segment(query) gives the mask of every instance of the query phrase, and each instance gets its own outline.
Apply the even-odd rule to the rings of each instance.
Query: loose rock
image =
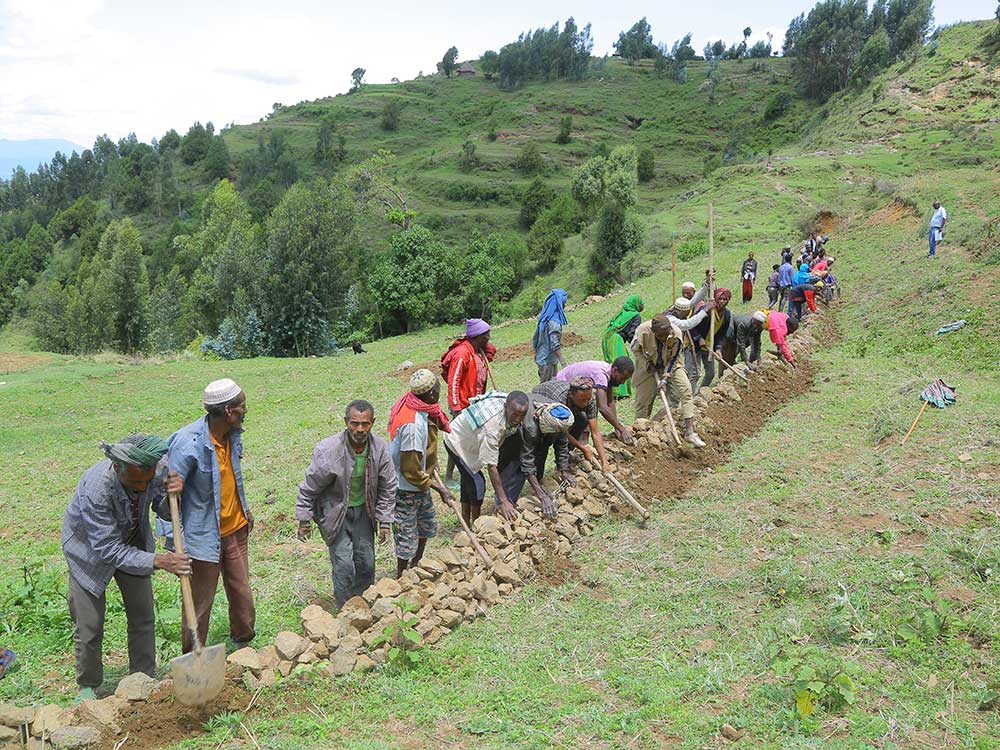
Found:
[[[121,699],[132,701],[144,701],[148,700],[152,692],[159,687],[159,681],[141,672],[137,672],[127,676],[120,681],[115,691],[115,696]]]
[[[54,731],[49,739],[55,750],[79,750],[97,743],[100,738],[100,733],[96,729],[86,726],[68,726]]]

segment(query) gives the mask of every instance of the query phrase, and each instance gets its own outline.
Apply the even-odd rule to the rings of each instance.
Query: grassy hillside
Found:
[[[256,149],[259,136],[273,129],[284,130],[302,174],[316,173],[311,160],[321,119],[332,116],[338,133],[347,137],[348,162],[358,162],[379,148],[399,154],[400,180],[412,197],[418,220],[440,231],[448,240],[463,240],[473,229],[516,231],[519,193],[531,178],[513,167],[523,145],[536,142],[546,161],[544,177],[556,188],[567,188],[573,171],[600,143],[650,145],[656,150],[657,179],[643,186],[641,200],[646,208],[673,194],[680,194],[701,177],[705,158],[729,150],[739,155],[764,153],[793,139],[811,108],[795,97],[789,111],[773,124],[764,123],[762,115],[769,97],[778,92],[792,93],[787,60],[773,59],[754,64],[751,60],[721,62],[712,94],[708,63],[691,62],[687,82],[681,85],[657,76],[650,65],[629,66],[618,60],[609,60],[603,70],[582,81],[535,82],[513,91],[503,91],[486,79],[431,76],[397,84],[366,85],[356,93],[286,107],[260,123],[227,129],[225,139],[234,156]],[[460,171],[457,160],[466,139],[471,139],[483,164],[471,172]],[[381,129],[381,113],[388,101],[400,105],[400,126],[394,133]],[[365,243],[375,247],[390,230],[376,221],[365,226]],[[564,145],[554,143],[562,116],[573,116],[572,142]],[[647,118],[638,130],[630,130],[624,115]],[[493,128],[497,140],[486,137]]]
[[[576,568],[563,584],[531,583],[524,593],[443,640],[418,670],[326,680],[289,680],[262,694],[257,708],[241,717],[264,748],[376,747],[575,748],[999,748],[997,637],[1000,392],[996,386],[999,277],[996,272],[1000,148],[997,101],[982,94],[971,103],[967,87],[990,80],[996,69],[975,64],[986,24],[965,24],[945,30],[934,53],[890,70],[867,90],[832,101],[805,143],[788,143],[768,159],[729,167],[648,204],[649,248],[638,261],[651,271],[628,290],[644,294],[649,312],[663,308],[671,295],[667,249],[674,230],[690,242],[678,268],[680,277],[698,278],[706,260],[698,251],[709,201],[715,205],[717,261],[721,282],[736,287],[739,264],[749,248],[765,263],[821,214],[844,291],[844,303],[823,313],[823,343],[810,360],[816,371],[807,394],[790,401],[711,472],[701,471],[679,496],[651,480],[643,499],[660,499],[648,529],[608,519],[573,550]],[[137,429],[169,432],[197,416],[199,391],[211,377],[234,376],[250,395],[244,473],[258,520],[252,552],[261,645],[277,631],[295,625],[299,608],[329,588],[329,562],[322,544],[293,541],[293,494],[316,441],[338,428],[341,404],[358,395],[374,401],[381,421],[403,387],[393,370],[403,359],[432,363],[455,330],[441,328],[372,343],[366,357],[218,362],[182,359],[154,362],[0,353],[0,462],[0,505],[6,512],[0,547],[2,639],[22,654],[23,667],[0,682],[0,697],[72,697],[64,573],[58,542],[61,515],[81,471],[97,459],[96,441]],[[781,668],[789,658],[816,669],[849,668],[857,691],[852,703],[797,718],[793,680]],[[585,338],[566,352],[570,361],[597,356],[600,331],[624,298],[620,295],[573,312],[569,329]],[[944,411],[929,409],[905,449],[898,444],[919,409],[917,393],[936,377],[958,386],[958,404]],[[157,575],[163,657],[177,652],[176,583]],[[949,229],[938,260],[926,260],[926,218],[936,196],[949,208]],[[529,386],[536,378],[530,357],[500,361],[495,374],[503,386]],[[124,621],[112,598],[106,650],[113,665],[124,663]],[[235,742],[221,719],[184,747],[207,748]],[[888,121],[904,80],[925,111]],[[527,343],[530,323],[497,328],[494,340],[502,348]],[[221,597],[213,615],[212,641],[226,638]],[[955,334],[932,336],[940,324],[962,317],[969,325]],[[938,88],[934,78],[972,70],[964,82]],[[747,734],[735,744],[718,735],[725,722]],[[664,473],[695,468],[664,454]],[[390,552],[379,551],[378,574],[391,571]],[[571,257],[550,279],[575,274]],[[439,545],[456,529],[447,518]],[[677,159],[696,171],[697,156]]]

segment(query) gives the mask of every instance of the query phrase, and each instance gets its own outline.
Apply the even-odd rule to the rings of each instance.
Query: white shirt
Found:
[[[931,220],[930,225],[932,227],[942,228],[947,218],[947,213],[944,207],[942,206],[935,210]]]

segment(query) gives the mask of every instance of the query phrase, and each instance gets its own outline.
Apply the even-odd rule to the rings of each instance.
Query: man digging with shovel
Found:
[[[133,434],[114,444],[100,444],[107,457],[84,472],[63,518],[62,547],[69,569],[68,605],[75,627],[73,638],[79,691],[77,701],[95,698],[95,690],[103,681],[102,649],[106,608],[106,587],[114,577],[121,594],[128,625],[129,673],[142,672],[154,677],[156,652],[151,575],[155,569],[163,569],[180,576],[191,575],[191,562],[187,555],[176,553],[155,553],[155,543],[149,519],[150,507],[158,508],[168,492],[181,492],[184,483],[176,473],[168,473],[166,460],[167,442],[158,436]]]

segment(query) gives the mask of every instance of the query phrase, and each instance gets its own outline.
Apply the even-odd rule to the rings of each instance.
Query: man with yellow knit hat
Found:
[[[205,388],[203,402],[207,414],[169,437],[169,468],[183,479],[180,507],[186,553],[191,557],[191,583],[200,642],[204,643],[208,634],[210,615],[221,573],[229,607],[230,638],[239,647],[251,641],[255,634],[255,604],[249,580],[248,538],[255,522],[245,496],[241,467],[243,422],[247,413],[246,395],[233,380],[226,378],[212,382]],[[193,645],[187,628],[183,628],[183,651],[190,651]]]

